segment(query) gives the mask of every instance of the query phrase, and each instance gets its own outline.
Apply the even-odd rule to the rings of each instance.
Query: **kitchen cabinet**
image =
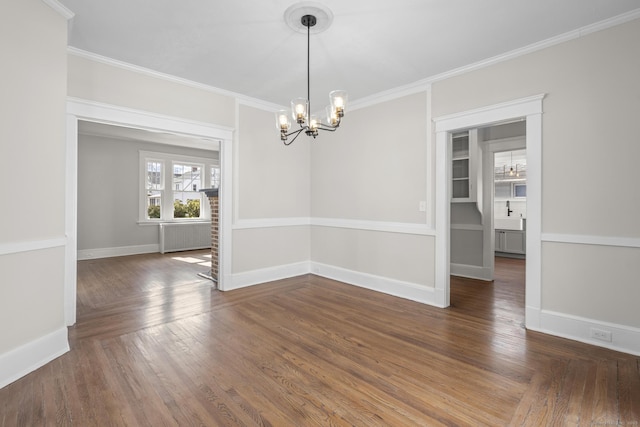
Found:
[[[526,252],[526,235],[525,231],[513,230],[501,230],[495,229],[495,251],[498,252],[518,254],[524,255]]]

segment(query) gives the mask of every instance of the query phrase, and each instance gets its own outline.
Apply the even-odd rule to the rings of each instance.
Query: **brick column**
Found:
[[[210,204],[211,218],[211,263],[210,278],[215,282],[217,288],[219,268],[219,189],[204,189],[203,192],[207,195]]]

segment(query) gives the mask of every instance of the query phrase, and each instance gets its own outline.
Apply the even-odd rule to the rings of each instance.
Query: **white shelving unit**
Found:
[[[478,155],[477,130],[473,129],[471,130],[452,134],[451,155],[452,166],[451,183],[451,202],[477,202],[478,193]]]

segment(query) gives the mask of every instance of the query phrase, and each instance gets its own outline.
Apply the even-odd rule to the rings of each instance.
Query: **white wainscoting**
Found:
[[[640,356],[640,329],[566,314],[546,310],[542,310],[536,314],[539,318],[539,327],[529,329],[565,338]],[[610,332],[612,340],[608,342],[592,338],[591,333],[592,328]]]
[[[435,297],[435,288],[422,285],[356,271],[345,269],[340,267],[313,262],[311,262],[311,272],[316,275],[328,278],[364,288],[403,298],[431,305],[436,305],[437,301]]]
[[[486,267],[480,266],[462,264],[450,263],[450,274],[456,276],[487,281],[492,281],[491,273],[491,269]]]
[[[288,278],[310,273],[310,263],[307,261],[302,262],[285,265],[276,266],[272,267],[233,274],[224,291],[231,290]]]
[[[0,356],[0,388],[1,388],[15,381],[69,351],[68,336],[67,328],[64,327],[1,355]]]

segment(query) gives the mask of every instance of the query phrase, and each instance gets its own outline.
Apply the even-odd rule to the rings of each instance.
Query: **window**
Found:
[[[175,187],[173,194],[174,205],[173,218],[200,218],[200,210],[202,195],[199,190],[202,186],[202,173],[203,165],[173,163],[173,180]]]
[[[217,188],[219,184],[220,170],[216,159],[200,158],[140,151],[141,184],[140,217],[140,222],[171,221],[190,221],[209,218],[210,214],[209,209],[201,209],[205,196],[200,190],[206,188]]]
[[[513,194],[515,198],[526,198],[526,184],[520,184],[514,183],[513,188]]]
[[[149,159],[145,162],[146,178],[145,186],[146,202],[146,215],[145,219],[156,219],[160,218],[162,201],[162,195],[164,184],[163,172],[164,166],[162,161]]]

